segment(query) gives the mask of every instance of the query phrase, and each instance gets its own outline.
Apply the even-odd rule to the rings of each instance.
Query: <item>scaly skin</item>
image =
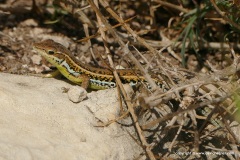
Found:
[[[74,83],[81,85],[86,88],[97,89],[103,89],[112,88],[116,87],[116,84],[112,71],[108,70],[109,69],[96,68],[78,61],[70,52],[67,48],[60,44],[49,39],[42,42],[34,44],[33,49],[39,53],[41,55],[49,62],[59,70],[61,74]],[[136,76],[136,72],[132,70],[128,69],[121,69],[117,71],[123,83],[129,83],[133,85],[137,82],[141,81],[145,81],[144,77],[140,76]],[[157,84],[160,85],[160,81],[154,79]]]

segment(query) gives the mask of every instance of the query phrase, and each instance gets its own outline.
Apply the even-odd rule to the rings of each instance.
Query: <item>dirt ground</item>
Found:
[[[75,17],[74,17],[65,11],[51,5],[51,1],[40,0],[36,2],[36,7],[32,7],[32,0],[21,0],[15,1],[7,0],[0,3],[0,10],[3,10],[0,14],[0,21],[1,37],[0,42],[1,46],[0,55],[0,71],[10,73],[17,74],[40,73],[44,70],[49,69],[46,65],[46,61],[44,60],[32,50],[32,43],[39,42],[45,39],[52,39],[57,40],[69,47],[72,52],[82,60],[87,63],[91,63],[96,66],[92,61],[92,57],[89,51],[89,45],[86,41],[81,43],[76,43],[76,41],[84,38],[85,37],[82,23]],[[139,31],[139,35],[154,42],[151,43],[163,43],[163,45],[154,45],[158,48],[162,48],[165,41],[176,39],[179,35],[181,33],[179,29],[169,28],[167,22],[170,17],[168,12],[173,12],[172,15],[176,14],[172,10],[166,9],[166,13],[159,9],[159,12],[155,13],[154,17],[150,17],[149,13],[149,8],[144,8],[144,2],[134,5],[134,2],[122,4],[117,2],[114,2],[123,8],[119,12],[125,17],[129,18],[136,16],[134,19],[129,21],[134,30]],[[198,53],[202,57],[198,57],[191,49],[186,51],[185,56],[186,65],[190,70],[198,72],[207,68],[203,65],[208,61],[217,69],[221,69],[225,66],[231,64],[229,58],[231,55],[227,52],[218,54],[214,54],[219,51],[206,50],[203,48]],[[92,46],[96,59],[100,65],[100,66],[107,62],[101,62],[102,58],[106,60],[106,56],[100,57],[99,55],[104,53],[104,49],[102,44],[102,40],[97,37],[92,39]],[[171,64],[182,66],[182,57],[179,49],[175,49],[175,53],[170,53],[166,50],[162,50],[162,55],[168,58]],[[114,43],[111,50],[114,55],[116,65],[121,65],[126,68],[129,66],[125,60],[118,60],[122,55],[121,49],[117,46]],[[140,51],[147,55],[148,60],[152,58],[146,53],[146,49],[139,46]],[[92,35],[96,33],[97,29],[91,28]],[[113,38],[109,37],[109,43],[115,42]],[[94,17],[94,14],[89,12],[89,17]],[[109,18],[111,23],[111,19],[113,24],[117,24],[113,19]],[[222,36],[216,33],[215,37],[218,38]],[[117,28],[122,34],[122,27]],[[138,56],[139,61],[141,62],[141,57]],[[222,25],[217,27],[220,28],[225,26]],[[177,18],[173,21],[180,21]],[[179,22],[173,22],[173,25]],[[161,37],[161,34],[167,37]],[[131,39],[130,43],[134,44]],[[211,28],[215,29],[215,25]],[[143,10],[136,10],[140,8]],[[150,22],[154,20],[156,22]]]
[[[0,14],[0,21],[1,37],[0,42],[1,46],[0,55],[0,71],[16,74],[40,73],[44,70],[48,69],[46,61],[44,60],[32,50],[32,44],[40,41],[44,39],[52,39],[57,40],[69,47],[74,54],[87,63],[92,63],[94,66],[89,50],[89,46],[86,42],[76,43],[76,41],[85,37],[82,23],[65,11],[59,11],[59,8],[54,8],[51,1],[37,0],[36,5],[33,9],[31,0],[24,0],[14,1],[8,0],[0,3],[0,8],[2,11]],[[121,12],[125,17],[137,16],[129,22],[136,31],[147,32],[142,36],[151,40],[164,42],[160,36],[159,32],[165,31],[164,36],[168,36],[168,38],[176,38],[179,33],[171,29],[167,29],[165,24],[161,24],[158,29],[156,25],[149,26],[150,19],[149,15],[145,15],[149,10],[143,11],[142,15],[138,15],[141,13],[137,7],[143,4],[138,4],[133,8],[127,4],[120,4],[123,8]],[[101,59],[99,55],[104,53],[102,42],[99,38],[92,38],[92,47],[95,55],[101,66]],[[189,51],[190,55],[186,55],[187,61],[186,66],[192,70],[199,71],[203,66],[199,64],[195,55]],[[123,65],[123,67],[130,67],[124,62],[118,62],[122,53],[121,49],[113,43],[112,50],[111,50],[114,55],[116,64]],[[181,56],[177,52],[175,58],[165,50],[161,53],[170,60],[170,63],[181,66]],[[220,55],[212,55],[211,52],[209,54],[203,53],[204,61],[208,60],[215,64],[223,63]],[[167,23],[166,19],[167,13],[165,13],[160,17],[160,22]],[[145,53],[146,49],[139,47],[141,52]],[[114,42],[114,39],[110,37],[109,40],[110,43]],[[91,29],[92,34],[98,30],[95,29]],[[140,63],[141,61],[140,56],[138,56]],[[133,1],[131,5],[135,5]],[[117,28],[121,31],[121,27]]]

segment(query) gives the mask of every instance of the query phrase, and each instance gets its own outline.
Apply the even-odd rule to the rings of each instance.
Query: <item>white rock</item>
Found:
[[[43,78],[15,75],[0,73],[0,145],[0,157],[4,157],[4,159],[26,159],[45,159],[43,160],[58,159],[101,160],[116,160],[134,159],[139,156],[142,150],[118,123],[114,123],[107,127],[95,127],[99,118],[107,120],[112,118],[118,116],[118,105],[116,97],[116,90],[107,90],[99,92],[93,92],[88,95],[88,99],[80,103],[73,103],[68,99],[67,94],[63,93],[61,87],[69,88],[71,85],[65,82],[51,78]],[[97,119],[94,115],[101,111]],[[107,106],[111,108],[101,112]],[[94,109],[89,110],[90,107]]]

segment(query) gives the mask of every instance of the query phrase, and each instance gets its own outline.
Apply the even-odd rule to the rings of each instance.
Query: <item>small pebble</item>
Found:
[[[70,100],[75,103],[78,103],[82,101],[87,97],[87,91],[83,88],[79,86],[72,86],[68,91],[68,96],[69,100]]]

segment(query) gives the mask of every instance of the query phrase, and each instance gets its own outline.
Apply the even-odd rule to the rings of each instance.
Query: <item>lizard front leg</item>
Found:
[[[90,81],[90,77],[85,74],[83,74],[78,77],[82,79],[81,87],[82,87],[86,90],[89,86]]]

